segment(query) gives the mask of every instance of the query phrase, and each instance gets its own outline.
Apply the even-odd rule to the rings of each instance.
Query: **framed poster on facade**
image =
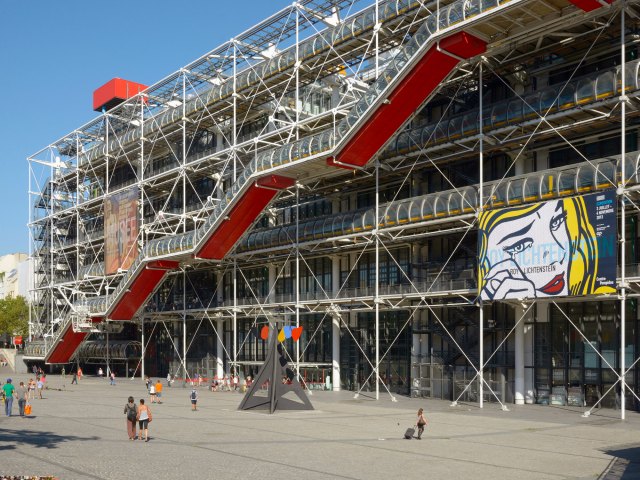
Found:
[[[137,248],[137,239],[139,228],[137,211],[138,211],[139,188],[133,188],[124,192],[112,195],[104,200],[105,250],[105,268],[106,274],[116,273],[119,269],[128,269],[135,259],[138,253]]]
[[[480,299],[487,300],[523,299],[606,294],[616,293],[617,200],[615,190],[607,190],[598,193],[482,212],[479,218],[478,245],[478,282]]]

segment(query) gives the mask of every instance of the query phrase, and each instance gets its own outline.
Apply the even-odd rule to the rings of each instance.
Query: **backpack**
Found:
[[[128,405],[127,406],[128,409],[127,414],[127,420],[132,421],[136,421],[137,416],[136,412],[136,408],[135,405],[132,407]]]
[[[191,394],[191,400],[196,400],[197,395],[196,391],[192,391]]]

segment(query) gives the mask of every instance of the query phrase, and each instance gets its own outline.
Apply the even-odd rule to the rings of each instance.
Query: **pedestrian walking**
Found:
[[[196,411],[197,409],[198,393],[196,389],[194,388],[193,388],[190,394],[190,398],[192,406],[192,411]]]
[[[145,383],[147,391],[149,391],[149,386],[151,381],[149,377],[147,376],[145,376]]]
[[[155,385],[155,390],[158,404],[161,404],[162,391],[163,387],[161,383],[160,379],[158,379]]]
[[[75,372],[73,373],[73,377],[71,383],[72,384],[78,384],[78,377],[77,372]]]
[[[7,417],[10,417],[12,413],[12,408],[14,396],[16,395],[14,386],[12,383],[12,379],[8,378],[6,382],[2,387],[3,395],[5,403],[5,413]]]
[[[63,366],[61,371],[61,375],[63,382],[66,380],[66,371],[64,366]]]
[[[28,398],[31,399],[35,399],[35,396],[36,384],[34,379],[30,379],[28,383]]]
[[[150,403],[156,403],[157,398],[156,397],[155,383],[154,385],[153,382],[150,382],[149,387]]]
[[[43,377],[40,377],[37,382],[37,390],[39,399],[43,399],[42,394],[42,393],[44,386]]]
[[[124,408],[124,412],[126,416],[127,425],[127,429],[129,440],[135,440],[136,436],[136,423],[138,415],[138,408],[134,401],[133,396],[130,396],[127,403]]]
[[[28,402],[28,389],[25,385],[24,382],[20,382],[19,386],[17,390],[17,394],[19,410],[19,415],[24,418],[25,415],[25,407]]]
[[[99,377],[103,377],[103,371],[101,367],[99,368],[97,373]]]
[[[167,386],[170,387],[171,387],[171,383],[172,379],[170,371],[167,375]]]
[[[139,424],[138,423],[139,433],[138,438],[142,441],[142,433],[144,429],[144,441],[148,443],[148,425],[152,420],[152,415],[151,411],[148,406],[145,405],[144,399],[140,399],[137,417]]]
[[[111,372],[110,377],[110,385],[115,386],[115,374],[112,370]]]
[[[421,439],[421,437],[427,424],[427,420],[424,416],[423,409],[421,408],[418,410],[416,424],[418,430],[418,434],[417,439]]]
[[[77,379],[78,381],[81,380],[82,376],[83,376],[83,372],[81,368],[79,367],[78,366],[77,373]]]

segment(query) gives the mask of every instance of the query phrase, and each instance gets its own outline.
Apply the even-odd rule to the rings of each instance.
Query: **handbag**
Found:
[[[32,411],[32,406],[30,404],[26,404],[24,411],[25,415],[31,415]]]

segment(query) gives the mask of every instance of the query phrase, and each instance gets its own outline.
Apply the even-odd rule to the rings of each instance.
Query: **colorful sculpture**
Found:
[[[277,327],[273,329],[266,325],[260,330],[260,337],[264,340],[269,339],[266,359],[238,408],[240,410],[263,409],[269,409],[269,413],[274,413],[275,409],[288,410],[313,410],[313,407],[299,383],[293,370],[289,368],[282,344],[285,340],[291,338],[295,342],[299,340],[303,327],[284,326],[278,333]],[[300,402],[282,397],[291,392],[297,396]],[[267,385],[267,394],[265,397],[262,385]],[[281,381],[286,378],[286,382]]]

